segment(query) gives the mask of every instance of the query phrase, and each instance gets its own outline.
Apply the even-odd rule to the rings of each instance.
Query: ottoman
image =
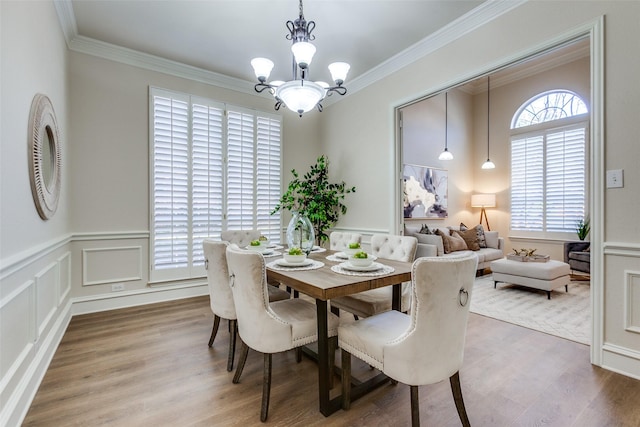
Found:
[[[551,260],[544,262],[524,262],[509,260],[505,258],[491,262],[490,267],[493,273],[494,289],[498,282],[509,283],[542,290],[546,291],[548,299],[550,299],[552,290],[565,285],[565,289],[568,293],[568,285],[570,282],[570,265],[561,261]]]

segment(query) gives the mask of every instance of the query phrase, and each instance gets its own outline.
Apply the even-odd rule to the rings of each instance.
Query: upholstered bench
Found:
[[[550,260],[546,262],[524,262],[509,260],[504,258],[491,262],[490,267],[493,273],[494,287],[495,289],[498,282],[509,283],[542,290],[547,292],[548,299],[550,299],[552,290],[565,285],[565,289],[568,293],[568,285],[570,282],[570,266],[562,261]]]

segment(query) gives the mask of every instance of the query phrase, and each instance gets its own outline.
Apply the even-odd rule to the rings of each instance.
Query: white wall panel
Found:
[[[9,380],[16,363],[21,363],[24,358],[25,350],[31,346],[35,339],[35,307],[34,280],[29,280],[18,287],[15,291],[0,302],[0,346],[2,353],[0,360],[0,392]]]
[[[640,271],[625,271],[625,330],[636,333],[640,333]]]
[[[83,272],[83,279],[82,286],[88,286],[119,282],[142,280],[142,246],[128,246],[126,247],[115,247],[83,249],[82,254]]]
[[[53,316],[58,306],[58,280],[59,276],[58,269],[58,263],[52,263],[36,274],[35,278],[36,296],[36,312],[37,336],[42,335]]]
[[[57,260],[59,267],[59,277],[58,281],[59,287],[59,304],[62,304],[64,300],[68,297],[71,290],[71,252],[67,252]]]

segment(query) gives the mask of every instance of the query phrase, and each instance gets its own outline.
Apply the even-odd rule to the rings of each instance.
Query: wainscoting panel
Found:
[[[640,333],[640,272],[636,271],[625,271],[625,330],[636,333]]]
[[[19,260],[15,257],[6,262],[0,272],[3,290],[7,290],[0,301],[0,426],[12,426],[20,424],[55,352],[71,317],[71,257],[68,248],[69,239],[64,238],[23,253]]]
[[[54,315],[59,303],[58,291],[59,287],[58,285],[59,273],[58,263],[55,262],[48,265],[42,270],[36,274],[35,278],[36,290],[36,310],[37,332],[37,337],[42,335]]]
[[[120,282],[135,281],[142,280],[142,246],[127,246],[125,247],[110,247],[86,249],[82,249],[82,275],[83,281],[82,286],[88,286]]]

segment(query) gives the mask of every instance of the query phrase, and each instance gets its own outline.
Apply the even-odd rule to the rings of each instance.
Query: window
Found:
[[[574,233],[577,222],[586,216],[586,147],[588,123],[584,121],[587,113],[586,104],[576,95],[567,91],[554,91],[544,93],[528,101],[516,113],[512,121],[511,156],[511,230],[550,233]]]
[[[205,276],[202,242],[205,238],[219,239],[223,229],[259,229],[272,240],[279,241],[281,233],[281,218],[279,213],[269,215],[279,200],[281,189],[281,120],[279,116],[231,106],[198,97],[151,88],[150,99],[151,210],[151,281],[157,281]]]

